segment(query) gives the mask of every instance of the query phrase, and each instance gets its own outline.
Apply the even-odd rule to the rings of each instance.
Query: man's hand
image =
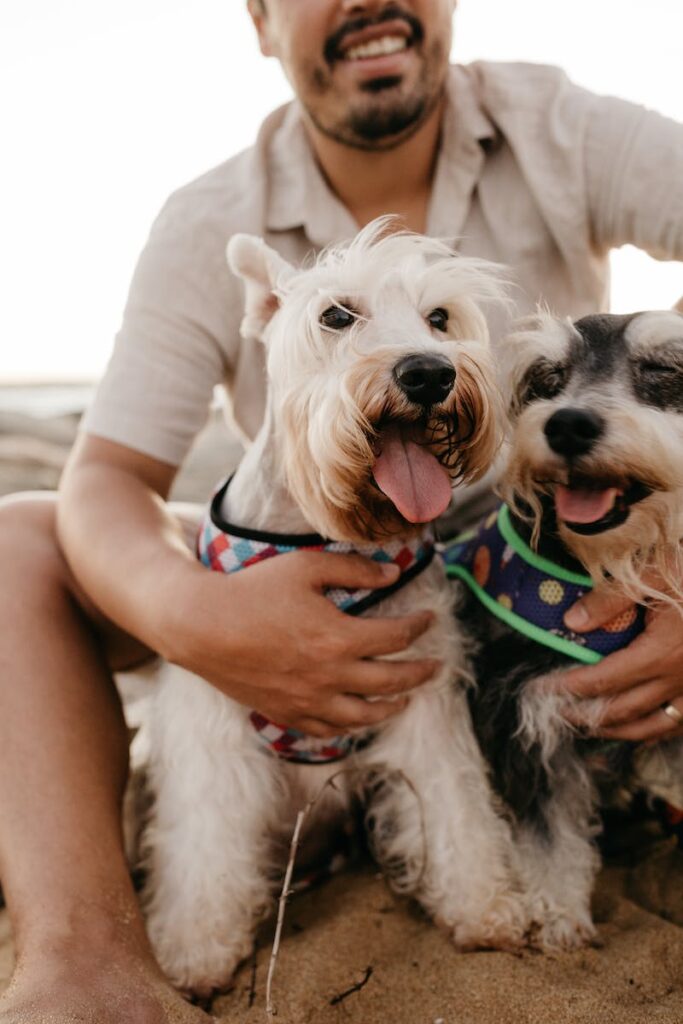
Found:
[[[433,660],[405,661],[376,660],[379,656],[400,654],[429,627],[434,615],[428,610],[400,618],[356,618],[338,610],[323,592],[328,587],[377,589],[394,583],[398,576],[398,567],[379,564],[360,556],[310,552],[296,552],[268,560],[228,576],[203,569],[197,573],[172,612],[165,654],[173,661],[199,675],[236,700],[255,709],[280,724],[292,726],[317,737],[329,737],[354,728],[371,726],[402,710],[407,698],[399,696],[429,679],[440,665]]]
[[[563,676],[562,685],[573,694],[582,698],[606,697],[608,704],[596,733],[604,738],[639,741],[651,741],[683,735],[683,727],[679,726],[662,710],[662,706],[671,703],[683,714],[683,616],[674,608],[666,606],[647,613],[645,631],[626,647],[608,656],[596,665],[571,670]],[[569,610],[565,617],[566,624],[577,632],[586,632],[600,627],[633,605],[628,598],[591,592]],[[578,725],[582,721],[579,709],[571,718]]]
[[[92,601],[115,624],[153,650],[202,677],[233,698],[276,721],[322,737],[379,722],[406,706],[400,695],[426,681],[437,669],[435,661],[379,661],[378,656],[401,654],[429,625],[433,616],[427,611],[400,618],[355,618],[339,611],[323,592],[328,587],[377,589],[395,582],[399,570],[358,556],[315,552],[293,552],[227,575],[206,569],[187,548],[181,529],[164,502],[176,469],[114,443],[83,434],[73,453],[63,479],[59,521],[61,543],[76,577]]]

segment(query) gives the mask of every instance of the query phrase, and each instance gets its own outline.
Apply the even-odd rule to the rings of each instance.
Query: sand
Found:
[[[494,952],[461,953],[410,903],[394,897],[370,865],[341,874],[314,891],[294,897],[288,908],[287,925],[272,990],[280,1024],[391,1024],[495,1024],[597,1024],[683,1021],[683,930],[674,920],[683,921],[683,855],[668,841],[659,841],[640,853],[634,865],[612,865],[601,873],[594,902],[600,945],[574,953],[549,956],[527,951],[519,955]],[[242,967],[232,992],[215,1000],[213,1010],[222,1021],[246,1024],[265,1021],[265,982],[270,952],[270,928],[263,933],[253,960]]]
[[[294,897],[288,907],[285,931],[273,989],[278,1024],[546,1024],[683,1024],[683,853],[649,824],[627,828],[623,823],[614,828],[621,849],[599,877],[594,903],[600,946],[569,954],[458,953],[443,934],[407,900],[395,898],[369,863],[348,870],[313,890]],[[39,420],[13,412],[0,417],[0,493],[32,487],[54,487],[77,425],[76,415]],[[232,991],[214,1000],[213,1013],[230,1024],[265,1024],[265,985],[273,923],[263,927],[254,958],[241,968]],[[201,498],[238,457],[239,447],[214,420],[201,440],[174,493],[181,499]],[[11,936],[5,912],[0,913],[0,983],[9,978],[12,961]]]
[[[212,1013],[227,1024],[313,1024],[583,1024],[679,1024],[683,1021],[683,929],[670,916],[683,923],[683,854],[662,841],[640,856],[635,866],[610,866],[602,872],[596,892],[595,909],[601,947],[552,956],[529,952],[518,955],[491,952],[457,953],[445,936],[406,901],[394,898],[370,865],[343,873],[311,892],[295,896],[288,907],[286,926],[273,988],[277,1016],[271,1020],[265,1013],[265,984],[273,926],[263,929],[254,957],[241,968],[231,993],[215,998]],[[8,923],[4,914],[0,916],[0,981],[8,979],[12,960]]]

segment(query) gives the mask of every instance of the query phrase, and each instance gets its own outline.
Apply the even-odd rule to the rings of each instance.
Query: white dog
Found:
[[[464,685],[466,657],[452,612],[453,596],[424,524],[440,515],[449,503],[453,479],[474,480],[489,468],[498,444],[499,423],[482,301],[500,299],[500,286],[491,265],[457,256],[442,243],[412,234],[388,234],[384,223],[370,225],[348,246],[328,250],[310,269],[296,270],[255,237],[235,236],[228,247],[229,264],[247,285],[243,333],[260,336],[266,346],[269,390],[265,424],[230,482],[215,497],[199,538],[202,559],[216,571],[242,571],[245,563],[301,546],[359,553],[399,563],[404,573],[393,592],[329,594],[344,610],[393,617],[426,607],[435,611],[435,623],[403,656],[438,659],[443,665],[436,678],[412,694],[407,710],[369,733],[319,741],[269,723],[203,681],[167,665],[150,715],[151,781],[155,802],[146,837],[148,877],[145,895],[150,936],[162,967],[177,986],[200,993],[224,986],[252,947],[255,927],[273,901],[273,867],[281,867],[296,813],[338,769],[341,755],[357,770],[317,802],[309,827],[320,829],[345,810],[355,791],[365,794],[371,846],[396,889],[413,893],[461,947],[507,947],[521,943],[527,923],[508,870],[509,837],[506,824],[495,810],[486,767],[471,728]]]

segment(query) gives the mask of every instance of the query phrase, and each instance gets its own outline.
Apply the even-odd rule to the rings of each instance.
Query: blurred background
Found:
[[[20,4],[4,4],[0,16],[0,83],[3,153],[0,176],[0,491],[28,485],[53,486],[78,413],[104,368],[119,321],[132,269],[155,214],[171,191],[251,143],[263,115],[291,95],[277,62],[261,58],[243,0],[121,0],[105,4],[84,0],[25,0]],[[622,0],[575,0],[564,4],[530,0],[460,0],[455,22],[453,59],[524,60],[562,65],[575,81],[596,91],[633,99],[683,122],[683,95],[680,50],[683,39],[682,0],[649,0],[648,5],[624,4]],[[613,255],[613,310],[670,306],[683,292],[683,268],[678,264],[663,264],[627,247]],[[31,475],[20,467],[30,462]]]

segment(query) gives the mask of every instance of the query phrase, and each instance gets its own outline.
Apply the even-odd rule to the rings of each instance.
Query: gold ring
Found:
[[[661,710],[674,722],[679,726],[683,721],[683,714],[671,703],[669,703],[661,706]]]

